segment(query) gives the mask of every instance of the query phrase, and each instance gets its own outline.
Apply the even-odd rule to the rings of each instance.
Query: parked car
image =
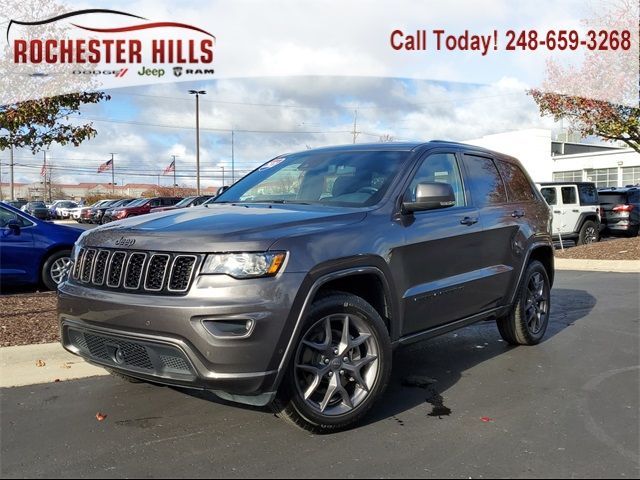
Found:
[[[603,222],[604,227],[608,233],[620,233],[630,236],[637,236],[640,228],[640,186],[628,186],[623,188],[610,187],[599,190],[599,196]]]
[[[176,205],[183,197],[155,197],[153,198],[141,199],[137,202],[131,204],[121,208],[116,208],[111,215],[112,220],[119,220],[130,217],[142,215],[150,213],[151,209],[153,208],[165,206],[166,207]]]
[[[573,240],[578,246],[599,241],[602,228],[598,191],[594,182],[545,182],[538,185],[544,198],[553,211],[553,222],[552,231],[555,240]]]
[[[106,199],[93,206],[90,210],[88,221],[88,223],[98,223],[96,220],[96,213],[102,208],[107,207],[116,203],[120,201],[120,199]]]
[[[104,216],[106,211],[126,206],[132,203],[136,199],[118,199],[120,200],[111,201],[95,207],[91,211],[91,222],[95,224],[104,224]]]
[[[102,224],[105,224],[114,221],[113,213],[121,207],[125,207],[133,206],[139,203],[142,203],[148,199],[144,198],[136,198],[134,199],[130,199],[126,204],[120,205],[113,205],[108,207],[105,211],[102,218]]]
[[[39,219],[44,220],[50,220],[51,216],[50,212],[43,201],[31,201],[24,205],[21,210]]]
[[[79,223],[88,223],[91,217],[91,209],[101,204],[110,200],[101,200],[89,205],[83,205],[76,208],[70,210],[70,217],[75,220]]]
[[[171,210],[183,208],[193,207],[201,205],[215,197],[211,195],[203,195],[201,196],[192,196],[184,198],[176,204],[172,206],[167,206],[152,208],[150,213],[154,213]]]
[[[54,202],[49,209],[51,218],[58,219],[65,219],[70,218],[72,208],[73,209],[78,208],[78,204],[73,201],[63,200]]]
[[[4,200],[3,203],[5,203],[14,207],[18,209],[20,209],[29,202],[25,201],[27,200],[22,200],[18,199],[20,200]]]
[[[124,220],[89,231],[75,244],[73,275],[58,289],[62,343],[67,350],[127,378],[212,391],[224,399],[255,405],[272,405],[277,414],[308,430],[330,432],[358,423],[382,394],[390,378],[393,347],[427,339],[482,320],[495,319],[504,341],[516,345],[535,345],[541,341],[548,326],[554,266],[550,208],[516,159],[473,146],[439,141],[424,143],[354,145],[305,151],[274,159],[234,184],[213,202],[195,210],[179,210]]]
[[[51,290],[55,290],[57,286],[64,278],[71,263],[71,249],[83,230],[42,221],[9,205],[0,204],[0,283],[4,286],[41,283]]]

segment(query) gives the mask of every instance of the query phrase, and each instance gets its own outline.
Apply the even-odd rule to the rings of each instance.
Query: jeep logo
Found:
[[[114,242],[116,246],[128,247],[133,246],[136,242],[136,240],[132,238],[125,238],[124,236]]]

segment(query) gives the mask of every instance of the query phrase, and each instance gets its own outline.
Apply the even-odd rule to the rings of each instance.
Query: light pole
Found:
[[[199,96],[207,93],[203,90],[189,90],[189,94],[195,95],[196,99],[196,164],[197,186],[197,195],[200,195],[200,163],[199,140]]]

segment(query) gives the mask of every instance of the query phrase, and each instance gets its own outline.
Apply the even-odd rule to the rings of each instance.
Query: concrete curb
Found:
[[[90,365],[80,358],[65,351],[59,343],[8,347],[0,347],[0,388],[14,387],[84,378],[109,374],[104,369]],[[40,362],[45,363],[39,367]]]
[[[613,260],[569,259],[559,258],[555,257],[555,269],[560,270],[587,271],[602,272],[629,273],[640,273],[640,260]]]

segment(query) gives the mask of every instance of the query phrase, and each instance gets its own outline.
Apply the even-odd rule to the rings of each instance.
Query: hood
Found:
[[[364,220],[367,210],[309,205],[237,204],[211,204],[203,206],[145,215],[111,223],[87,232],[82,239],[83,245],[117,248],[180,252],[253,251],[265,251],[276,241],[281,238],[302,233],[324,232]]]

